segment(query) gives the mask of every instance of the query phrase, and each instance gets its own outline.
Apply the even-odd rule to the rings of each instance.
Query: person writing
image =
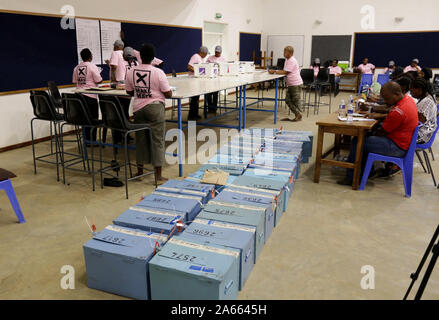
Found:
[[[172,98],[172,92],[167,78],[164,71],[151,65],[155,55],[155,48],[150,44],[144,44],[140,51],[142,61],[141,65],[132,68],[127,72],[126,85],[126,90],[129,95],[134,97],[133,114],[134,112],[134,122],[138,124],[148,124],[151,130],[151,146],[149,143],[149,133],[145,131],[136,131],[136,148],[137,176],[142,177],[144,164],[150,163],[153,165],[158,183],[162,183],[168,180],[162,176],[162,168],[165,163],[165,98]]]
[[[199,51],[193,55],[188,63],[187,69],[190,77],[194,75],[194,65],[197,64],[202,63],[204,58],[207,56],[208,52],[208,48],[204,46],[200,47]],[[195,97],[190,98],[190,108],[188,116],[188,121],[192,120],[197,121],[195,120],[199,120],[202,118],[198,115],[199,107],[199,96],[195,96]]]
[[[295,119],[286,118],[280,120],[282,121],[301,121],[302,117],[301,102],[300,98],[301,94],[301,88],[303,81],[300,75],[300,70],[299,65],[297,61],[294,57],[294,49],[291,45],[284,48],[284,56],[286,60],[283,70],[267,70],[271,74],[281,74],[286,75],[286,79],[287,89],[285,101],[290,109],[295,115]]]
[[[113,83],[119,82],[123,82],[125,79],[126,70],[125,63],[123,58],[123,54],[124,44],[121,40],[116,40],[114,43],[114,50],[109,61],[107,60],[107,64],[109,64],[110,68],[110,81]]]
[[[395,157],[404,157],[410,145],[414,131],[418,124],[418,112],[415,102],[409,96],[404,95],[399,84],[392,81],[385,84],[381,90],[381,94],[387,106],[392,108],[385,117],[381,127],[376,131],[375,135],[366,137],[364,144],[362,163],[363,170],[369,153],[375,153]],[[348,158],[348,162],[354,163],[356,155],[357,138],[354,138],[351,143],[350,152]],[[352,185],[353,179],[353,169],[348,169],[345,178],[336,183],[343,185]],[[382,119],[384,115],[372,113],[368,117],[374,119]]]

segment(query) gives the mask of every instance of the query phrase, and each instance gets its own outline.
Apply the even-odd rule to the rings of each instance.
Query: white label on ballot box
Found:
[[[180,193],[184,192],[189,193],[195,195],[201,196],[205,196],[205,193],[203,192],[193,190],[185,189],[176,188],[166,187],[159,187],[160,190],[164,190],[172,192]]]
[[[259,193],[266,193],[275,196],[279,193],[278,191],[266,189],[254,188],[252,186],[252,190]],[[241,186],[232,184],[228,184],[227,186],[232,188],[236,188],[248,190],[251,187],[245,186]]]
[[[168,238],[164,236],[160,236],[159,234],[148,233],[136,232],[138,231],[124,229],[114,226],[108,226],[104,229],[108,230],[121,233],[124,234],[141,237],[153,239],[158,240],[165,242],[167,239]]]
[[[220,248],[217,248],[199,244],[194,243],[185,241],[179,239],[171,238],[168,242],[179,246],[184,246],[186,247],[209,252],[225,255],[237,257],[239,257],[240,252],[231,251]]]
[[[268,198],[272,199],[272,196],[270,195],[258,194],[247,192],[235,190],[232,191],[235,193],[246,195],[248,195],[256,197],[261,197]]]
[[[248,205],[244,205],[233,203],[224,202],[216,201],[210,201],[209,204],[221,206],[230,207],[239,208],[247,210],[260,211],[265,211],[265,208],[261,207],[250,206]]]
[[[179,195],[167,193],[155,192],[153,192],[152,195],[156,195],[168,197],[172,197],[182,199],[189,199],[199,201],[199,202],[202,201],[202,198],[200,197],[191,196]]]
[[[214,226],[222,228],[226,228],[231,229],[244,231],[248,232],[255,233],[256,228],[251,228],[238,225],[229,224],[227,223],[210,220],[201,219],[197,219],[192,222],[192,223],[196,223],[201,224]]]
[[[129,210],[131,210],[144,213],[149,213],[158,215],[162,215],[172,217],[176,217],[177,215],[178,214],[174,214],[161,211],[158,211],[147,209],[136,207],[130,207]]]

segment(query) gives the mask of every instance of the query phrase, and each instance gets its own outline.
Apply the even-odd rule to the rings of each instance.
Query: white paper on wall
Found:
[[[121,22],[107,21],[100,21],[101,31],[101,35],[102,57],[102,63],[105,64],[105,61],[110,59],[113,51],[113,45],[116,40],[121,40],[120,36],[121,28]]]
[[[99,27],[99,20],[81,19],[77,18],[75,22],[76,24],[77,49],[78,55],[78,64],[82,62],[81,58],[80,53],[82,49],[87,48],[92,52],[94,64],[102,64],[101,49],[101,43]]]

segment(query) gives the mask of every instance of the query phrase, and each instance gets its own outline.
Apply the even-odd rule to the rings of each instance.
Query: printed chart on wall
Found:
[[[278,58],[284,58],[283,54],[285,46],[292,46],[294,49],[294,56],[298,62],[301,67],[303,66],[304,44],[304,35],[268,35],[267,40],[267,54],[270,55],[273,50],[273,65],[276,65]]]
[[[105,61],[110,59],[113,51],[113,45],[115,40],[120,40],[121,22],[107,21],[102,20],[101,22],[100,20],[101,34],[102,57],[102,62],[105,63]]]
[[[75,22],[76,24],[77,52],[78,50],[78,63],[81,63],[82,61],[80,54],[81,50],[85,48],[89,48],[92,54],[93,58],[92,62],[95,64],[102,64],[101,50],[101,46],[100,29],[99,20],[83,19],[79,19],[77,18]]]

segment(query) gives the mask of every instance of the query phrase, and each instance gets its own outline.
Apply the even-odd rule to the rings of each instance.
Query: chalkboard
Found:
[[[370,63],[372,63],[377,67],[387,67],[389,60],[394,60],[397,65],[405,67],[409,64],[414,57],[420,60],[420,67],[439,68],[438,50],[439,36],[439,31],[433,31],[431,32],[415,32],[385,33],[355,33],[354,38],[354,55],[353,57],[354,65],[359,65],[364,57],[368,57]]]
[[[0,58],[3,63],[0,81],[0,94],[24,92],[30,89],[47,87],[47,82],[53,80],[59,85],[71,85],[73,68],[78,64],[76,34],[76,29],[61,29],[61,16],[53,15],[39,15],[27,13],[13,13],[0,11],[0,37],[5,45],[0,51]],[[198,50],[202,43],[202,28],[197,28],[148,24],[133,22],[122,22],[121,27],[130,42],[128,44],[138,50],[143,42],[150,42],[156,46],[156,56],[165,61],[163,70],[169,74],[173,69],[177,72],[187,72],[187,64],[191,56]],[[100,65],[103,69],[102,76],[104,80],[109,80],[109,71],[107,65]]]
[[[337,59],[340,61],[349,61],[351,56],[351,47],[352,35],[320,35],[318,36],[312,36],[312,45],[311,62],[313,62],[315,58],[320,58],[321,63],[323,66],[323,63],[330,60]]]
[[[241,32],[239,37],[239,51],[240,61],[253,61],[253,52],[255,52],[256,56],[256,57],[260,57],[261,45],[261,34],[245,33]]]

